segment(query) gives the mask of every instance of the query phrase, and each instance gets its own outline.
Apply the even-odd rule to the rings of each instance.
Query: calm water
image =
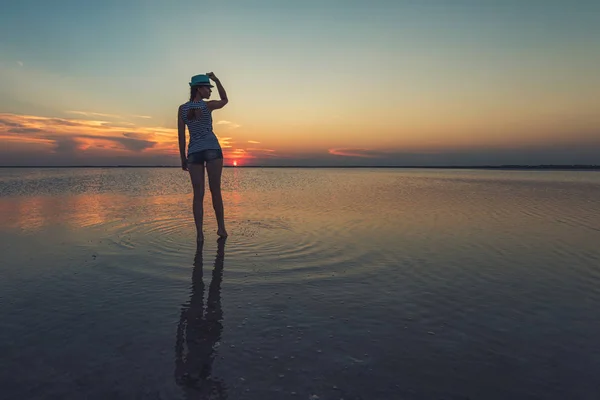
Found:
[[[230,238],[219,244],[209,195],[205,201],[205,246],[196,249],[188,175],[179,169],[0,169],[0,399],[368,399],[599,399],[600,390],[600,172],[349,169],[225,169],[224,196]]]

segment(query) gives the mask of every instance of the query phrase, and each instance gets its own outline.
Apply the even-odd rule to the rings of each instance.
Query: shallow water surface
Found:
[[[600,317],[600,174],[596,172],[379,169],[224,169],[223,190],[229,239],[218,243],[209,193],[205,200],[205,245],[196,247],[188,176],[182,170],[166,168],[81,168],[77,169],[0,169],[0,355],[0,386],[3,399],[497,399],[600,399]]]

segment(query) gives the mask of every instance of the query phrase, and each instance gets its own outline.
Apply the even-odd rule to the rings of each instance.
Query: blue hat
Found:
[[[196,75],[191,78],[191,82],[188,84],[191,86],[206,86],[213,87],[210,82],[210,78],[207,75],[203,74],[199,74],[201,75]]]

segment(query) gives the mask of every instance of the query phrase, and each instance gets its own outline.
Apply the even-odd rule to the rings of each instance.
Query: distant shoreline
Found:
[[[405,166],[299,166],[270,166],[253,165],[249,166],[224,166],[224,168],[262,168],[325,169],[463,169],[496,170],[567,170],[596,171],[600,171],[600,165],[498,165],[452,166],[413,166],[409,165]],[[42,168],[46,169],[55,168],[181,168],[180,166],[164,165],[144,165],[140,166],[134,165],[75,165],[73,166],[65,165],[63,166],[0,166],[0,168],[26,168],[30,169],[37,168]]]

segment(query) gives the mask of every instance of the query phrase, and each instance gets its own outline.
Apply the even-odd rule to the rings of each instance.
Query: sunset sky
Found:
[[[440,165],[600,163],[600,1],[509,0],[499,1],[318,0],[292,1],[271,0],[183,1],[152,0],[56,1],[22,0],[5,3],[0,14],[0,165],[178,165],[176,114],[178,106],[188,100],[190,76],[214,70],[229,94],[229,105],[213,113],[214,127],[224,149],[227,164],[252,165]]]

